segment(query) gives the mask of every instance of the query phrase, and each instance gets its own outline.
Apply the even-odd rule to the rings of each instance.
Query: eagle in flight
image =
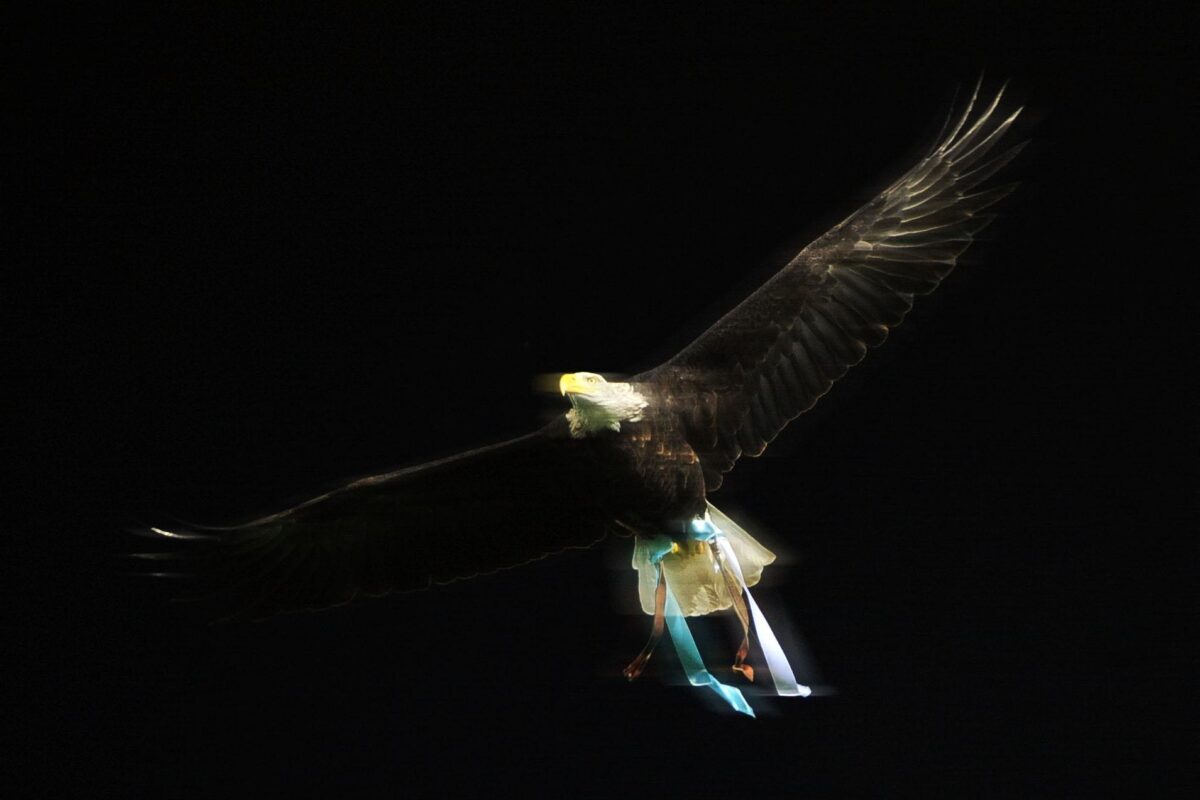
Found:
[[[978,84],[963,112],[948,119],[931,150],[878,196],[796,254],[775,275],[679,353],[655,368],[618,382],[588,371],[562,375],[558,388],[571,406],[546,426],[525,436],[413,467],[364,478],[278,513],[228,528],[151,529],[152,535],[187,541],[194,576],[238,618],[259,619],[290,610],[323,608],[398,591],[418,589],[512,567],[567,549],[589,547],[611,531],[633,537],[641,607],[654,618],[650,641],[624,672],[631,679],[638,676],[666,627],[691,684],[711,687],[736,710],[753,715],[739,688],[719,681],[705,668],[685,618],[732,608],[744,632],[732,668],[751,682],[755,671],[746,661],[753,628],[778,695],[807,696],[749,591],[774,555],[709,502],[742,456],[757,457],[791,420],[813,407],[838,379],[901,323],[916,296],[934,291],[993,215],[985,212],[1014,187],[986,183],[1024,147],[995,148],[1022,110],[1000,111],[1003,87],[989,103],[980,103]]]

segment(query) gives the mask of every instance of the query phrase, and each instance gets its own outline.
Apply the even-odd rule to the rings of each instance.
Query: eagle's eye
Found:
[[[587,382],[590,384],[595,384],[599,382],[598,377],[593,375],[587,378]]]

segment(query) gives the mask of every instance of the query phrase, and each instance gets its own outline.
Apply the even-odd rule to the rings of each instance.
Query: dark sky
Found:
[[[19,786],[191,796],[426,796],[449,792],[647,796],[1047,796],[1182,792],[1195,758],[1195,726],[1180,714],[1195,698],[1195,547],[1179,541],[1194,519],[1195,402],[1182,379],[1195,365],[1193,321],[1194,127],[1188,120],[1197,61],[1186,19],[1134,7],[938,3],[886,11],[861,3],[771,11],[711,7],[687,16],[629,8],[490,10],[408,3],[385,9],[121,12],[49,19],[25,31],[18,67],[15,248],[4,298],[14,430],[8,533],[17,575],[5,584],[18,713],[9,715]],[[627,540],[431,593],[251,625],[206,626],[158,585],[130,578],[119,554],[145,546],[123,530],[177,517],[217,522],[274,510],[352,477],[429,459],[527,431],[560,407],[530,389],[536,374],[581,370],[631,373],[671,353],[769,275],[780,254],[817,236],[888,182],[935,133],[956,88],[983,72],[1029,106],[1013,137],[1034,142],[1011,171],[1023,186],[940,290],[760,459],[741,463],[714,501],[791,559],[758,595],[793,643],[802,635],[831,694],[807,701],[761,702],[757,721],[714,712],[703,693],[683,687],[669,647],[632,686],[618,672],[641,646],[649,621],[628,613],[635,593]],[[727,626],[698,626],[713,665],[733,647]]]

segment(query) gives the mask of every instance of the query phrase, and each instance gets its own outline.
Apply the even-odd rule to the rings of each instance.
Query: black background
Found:
[[[456,791],[717,797],[1182,793],[1196,755],[1193,664],[1195,546],[1179,546],[1194,510],[1195,405],[1182,380],[1194,366],[1193,205],[1191,21],[1133,7],[945,4],[884,10],[867,5],[702,8],[686,15],[633,8],[484,9],[407,3],[396,8],[68,14],[25,30],[18,65],[18,156],[10,187],[19,204],[5,309],[12,390],[8,609],[13,785],[200,796],[424,796]],[[218,521],[272,510],[351,477],[428,459],[525,431],[561,407],[531,388],[535,375],[577,370],[631,373],[669,354],[769,275],[787,246],[802,245],[882,188],[933,136],[958,84],[968,88],[982,70],[1029,107],[1012,138],[1035,141],[1011,171],[1023,186],[937,294],[759,459],[743,461],[714,500],[791,560],[759,594],[791,643],[807,642],[828,693],[807,701],[760,701],[757,721],[715,712],[702,692],[679,686],[670,647],[634,685],[618,672],[644,641],[626,540],[444,590],[254,625],[207,626],[117,556],[146,545],[123,530],[178,518]],[[701,626],[710,664],[722,666],[733,640],[720,623]]]

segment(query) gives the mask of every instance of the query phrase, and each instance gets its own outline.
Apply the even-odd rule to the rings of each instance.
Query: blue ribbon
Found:
[[[719,695],[736,711],[754,717],[754,712],[739,689],[719,682],[705,667],[684,615],[668,584],[666,591],[665,613],[667,627],[670,633],[680,661],[684,669],[690,684],[698,687],[707,686]]]

